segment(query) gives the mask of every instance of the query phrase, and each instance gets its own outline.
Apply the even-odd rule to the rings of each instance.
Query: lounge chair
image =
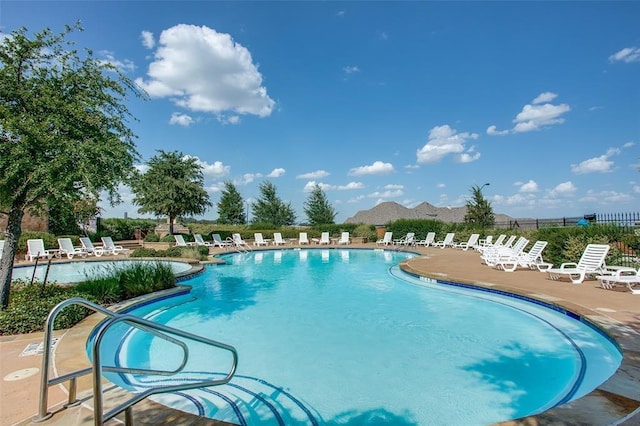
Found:
[[[433,243],[433,247],[439,247],[443,249],[446,247],[451,247],[454,243],[454,241],[455,233],[447,233],[444,239],[440,241]]]
[[[274,235],[273,244],[277,246],[281,245],[285,245],[286,243],[282,236],[283,235],[279,232],[274,232]]]
[[[71,238],[58,238],[59,251],[61,255],[65,255],[69,258],[67,259],[71,259],[75,256],[86,257],[87,253],[82,248],[78,247],[74,247],[73,243]]]
[[[483,243],[481,239],[479,244],[475,247],[478,252],[483,253],[487,250],[491,250],[493,248],[502,246],[504,241],[506,237],[506,234],[500,234],[496,239],[495,241],[491,241],[488,236],[484,242]]]
[[[549,279],[556,280],[564,276],[569,278],[573,284],[581,284],[588,275],[606,275],[606,268],[605,259],[610,248],[609,244],[589,244],[585,249],[578,263],[574,263],[570,262],[561,264],[559,268],[551,268],[546,270]]]
[[[250,250],[250,246],[244,241],[239,233],[233,233],[232,236],[232,242],[233,246]]]
[[[496,267],[507,272],[514,272],[519,266],[522,267],[532,269],[545,270],[553,266],[549,263],[544,262],[542,256],[542,252],[549,242],[543,241],[536,241],[528,252],[521,251],[520,253],[508,254],[509,250],[506,250],[504,255],[496,261]],[[516,243],[517,246],[520,243]]]
[[[196,245],[201,246],[211,247],[212,245],[212,243],[204,240],[201,234],[194,234],[194,241]]]
[[[80,241],[82,246],[82,250],[88,254],[86,255],[93,255],[97,257],[101,256],[105,253],[104,249],[100,246],[94,246],[91,240],[87,237],[80,237]]]
[[[307,232],[300,232],[299,235],[298,244],[301,245],[308,245],[309,243]]]
[[[0,240],[0,259],[2,258],[3,250],[5,242],[5,240]]]
[[[323,232],[322,231],[320,240],[318,242],[319,245],[330,245],[331,243],[330,236],[329,232]]]
[[[254,240],[253,245],[256,246],[267,246],[268,244],[268,242],[264,240],[262,233],[257,232],[259,233],[254,233]]]
[[[617,284],[626,286],[631,293],[635,295],[640,295],[640,288],[634,290],[633,286],[640,285],[640,269],[637,270],[632,268],[617,268],[612,274],[600,275],[595,277],[600,281],[602,287],[606,289],[613,289]]]
[[[470,248],[475,246],[476,245],[479,238],[479,234],[475,233],[470,235],[469,239],[465,242],[454,243],[452,247],[466,251]]]
[[[393,243],[392,238],[393,233],[389,231],[385,232],[385,233],[383,238],[376,241],[377,246],[378,245],[381,245],[388,246],[388,245]]]
[[[103,244],[103,249],[106,253],[110,253],[114,255],[125,254],[129,252],[129,250],[120,245],[115,245],[111,237],[100,237]]]
[[[43,258],[50,259],[53,257],[53,253],[45,249],[44,243],[43,239],[27,239],[27,252],[25,256],[26,260],[32,261],[37,258]]]
[[[193,246],[197,244],[194,242],[185,242],[183,235],[179,234],[175,234],[174,237],[176,244],[177,247],[184,247]]]
[[[396,245],[413,246],[415,245],[415,233],[411,232],[409,232],[403,237],[394,241],[395,246]]]
[[[434,244],[436,233],[434,232],[428,232],[424,240],[422,240],[416,241],[416,245],[423,245],[421,246],[427,247]]]
[[[341,235],[340,239],[338,240],[338,244],[341,245],[346,245],[350,244],[350,236],[349,232],[342,232]]]
[[[524,237],[520,237],[515,244],[511,247],[502,246],[496,247],[483,253],[481,257],[487,265],[500,269],[502,269],[503,265],[510,265],[514,262],[517,262],[518,257],[522,254],[525,248],[530,241]]]
[[[227,241],[223,241],[220,235],[220,234],[216,233],[212,234],[212,246],[215,247],[217,246],[221,248],[227,248],[231,246],[232,245],[231,243]]]

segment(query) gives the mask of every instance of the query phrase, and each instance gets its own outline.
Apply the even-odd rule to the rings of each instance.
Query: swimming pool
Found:
[[[47,282],[69,283],[76,283],[85,280],[89,277],[99,276],[112,271],[114,267],[126,267],[138,262],[157,262],[154,260],[102,260],[98,261],[84,261],[62,262],[51,263],[50,270],[47,278]],[[31,281],[34,270],[34,266],[18,266],[13,268],[12,280],[21,279]],[[174,274],[182,273],[187,271],[192,268],[188,263],[176,261],[157,260],[170,266]],[[46,273],[47,264],[43,263],[37,266],[35,278],[42,282]]]
[[[414,278],[401,272],[396,265],[413,254],[376,250],[303,249],[258,252],[225,256],[229,265],[208,267],[205,273],[186,282],[194,287],[191,294],[144,306],[133,312],[164,324],[234,345],[238,349],[240,360],[236,376],[229,384],[214,388],[157,396],[154,400],[186,411],[238,424],[450,424],[454,425],[487,424],[538,413],[586,394],[608,378],[618,367],[622,356],[615,345],[591,327],[563,313],[518,299]],[[160,340],[122,328],[110,334],[102,357],[122,366],[152,368],[173,368],[180,358]],[[227,370],[227,355],[193,346],[185,380],[194,380]],[[169,382],[161,376],[109,375],[110,380],[128,389],[142,389],[150,385]]]

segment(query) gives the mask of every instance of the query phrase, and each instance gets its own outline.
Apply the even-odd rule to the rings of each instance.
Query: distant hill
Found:
[[[358,212],[352,217],[347,218],[345,223],[363,223],[377,225],[383,225],[389,222],[399,219],[434,219],[449,223],[462,223],[467,210],[466,206],[458,207],[436,207],[426,202],[420,204],[413,208],[408,208],[395,202],[383,202],[368,210]],[[496,222],[507,222],[514,219],[507,215],[494,213]]]

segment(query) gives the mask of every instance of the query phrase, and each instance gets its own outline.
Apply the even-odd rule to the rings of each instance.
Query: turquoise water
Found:
[[[520,300],[409,277],[394,265],[412,255],[378,250],[329,250],[312,249],[267,251],[227,256],[228,265],[208,267],[205,273],[186,282],[194,287],[191,294],[149,305],[132,312],[159,322],[236,346],[239,354],[238,372],[229,385],[154,397],[157,401],[190,412],[238,424],[461,425],[487,424],[537,413],[586,394],[610,376],[620,364],[621,354],[611,342],[590,327],[566,315]],[[181,361],[181,353],[165,342],[140,331],[130,332],[121,344],[123,328],[111,333],[102,358],[121,366],[172,369]],[[217,376],[229,370],[230,357],[224,352],[192,344],[186,373],[172,379],[160,376],[110,375],[109,379],[126,388],[142,389],[150,385]]]
[[[111,261],[106,260],[102,261],[79,261],[59,263],[52,263],[47,278],[47,282],[72,283],[80,282],[87,279],[87,277],[93,277],[109,273],[113,268],[126,267],[136,262],[154,262],[156,261],[138,260],[125,260]],[[18,279],[31,280],[33,275],[34,266],[22,266],[13,268],[12,280]],[[169,261],[160,261],[170,265],[174,273],[178,273],[185,272],[192,267],[188,264],[183,262]],[[44,261],[42,264],[38,265],[35,276],[39,281],[43,281],[46,271],[47,265]]]

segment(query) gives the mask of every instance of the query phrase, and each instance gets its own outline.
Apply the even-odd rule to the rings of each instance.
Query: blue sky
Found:
[[[338,223],[385,200],[411,207],[425,201],[438,206],[464,206],[473,185],[491,184],[482,190],[497,212],[513,216],[547,218],[609,212],[639,211],[640,200],[640,2],[310,2],[120,1],[0,1],[0,28],[5,34],[23,25],[33,32],[48,27],[57,32],[79,19],[86,30],[73,36],[80,46],[93,49],[100,58],[114,62],[151,95],[146,103],[132,98],[128,106],[139,122],[132,123],[142,164],[159,150],[178,150],[201,161],[214,207],[202,218],[215,219],[222,181],[233,181],[245,199],[256,199],[260,182],[272,181],[282,199],[291,203],[300,222],[306,220],[302,206],[312,185],[320,184],[338,213]],[[121,188],[125,203],[114,208],[104,205],[104,217],[139,217],[128,188]]]

